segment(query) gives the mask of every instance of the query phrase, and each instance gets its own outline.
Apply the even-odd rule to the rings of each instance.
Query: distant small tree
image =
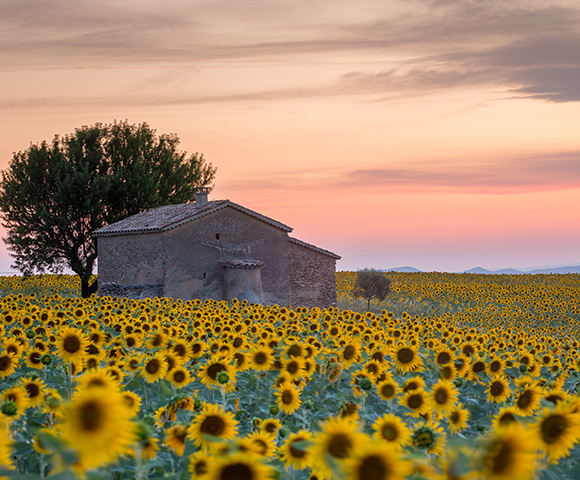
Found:
[[[367,312],[370,308],[370,302],[374,297],[379,301],[383,301],[391,291],[391,280],[383,273],[379,271],[371,269],[369,270],[358,271],[356,280],[352,291],[354,298],[362,298],[367,301]]]

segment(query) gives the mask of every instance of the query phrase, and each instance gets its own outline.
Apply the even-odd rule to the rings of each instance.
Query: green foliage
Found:
[[[391,280],[383,273],[372,269],[370,270],[364,270],[357,272],[357,277],[352,291],[354,298],[364,298],[367,302],[367,311],[370,306],[370,302],[373,298],[380,302],[384,300],[390,292]]]
[[[37,272],[60,272],[66,266],[80,276],[82,294],[86,293],[97,256],[96,242],[90,234],[97,229],[126,217],[158,205],[181,203],[195,199],[194,187],[211,183],[217,170],[199,154],[189,155],[178,150],[179,140],[175,134],[159,135],[145,123],[137,125],[121,122],[112,124],[97,124],[76,129],[74,133],[63,136],[56,135],[50,143],[31,144],[26,150],[15,153],[0,182],[0,208],[3,224],[8,234],[5,240],[15,260],[14,267],[26,274]]]

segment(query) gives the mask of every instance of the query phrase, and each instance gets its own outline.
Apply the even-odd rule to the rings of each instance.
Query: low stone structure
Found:
[[[177,205],[162,206],[143,212],[102,228],[92,233],[97,240],[99,256],[98,269],[100,295],[121,296],[135,298],[162,296],[185,300],[198,299],[230,300],[236,298],[254,303],[326,307],[336,304],[335,268],[338,255],[289,236],[292,228],[228,200],[208,201],[206,188],[196,194],[196,202]]]

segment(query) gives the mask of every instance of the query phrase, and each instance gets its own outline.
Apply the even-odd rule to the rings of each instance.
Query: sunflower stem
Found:
[[[69,387],[69,399],[72,399],[73,386],[72,379],[73,362],[71,360],[69,363],[68,373]]]
[[[227,401],[226,394],[226,385],[222,383],[221,387],[222,403],[222,407],[225,413]]]

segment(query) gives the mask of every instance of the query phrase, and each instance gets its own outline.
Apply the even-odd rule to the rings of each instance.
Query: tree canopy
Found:
[[[194,200],[196,187],[211,184],[217,170],[199,154],[188,154],[179,150],[179,138],[173,134],[158,134],[146,124],[130,124],[126,122],[116,122],[112,124],[97,124],[76,129],[74,133],[62,136],[56,135],[52,141],[30,145],[26,150],[14,153],[7,169],[3,171],[0,186],[0,209],[3,225],[7,231],[6,244],[15,261],[13,266],[25,274],[62,271],[66,266],[80,276],[83,296],[88,296],[97,287],[89,284],[98,254],[96,242],[91,235],[96,229],[158,205],[182,203]]]
[[[355,298],[362,298],[367,301],[367,311],[370,307],[370,301],[374,298],[380,301],[384,300],[390,292],[391,280],[382,272],[375,270],[362,270],[357,272],[357,276],[352,293]]]

